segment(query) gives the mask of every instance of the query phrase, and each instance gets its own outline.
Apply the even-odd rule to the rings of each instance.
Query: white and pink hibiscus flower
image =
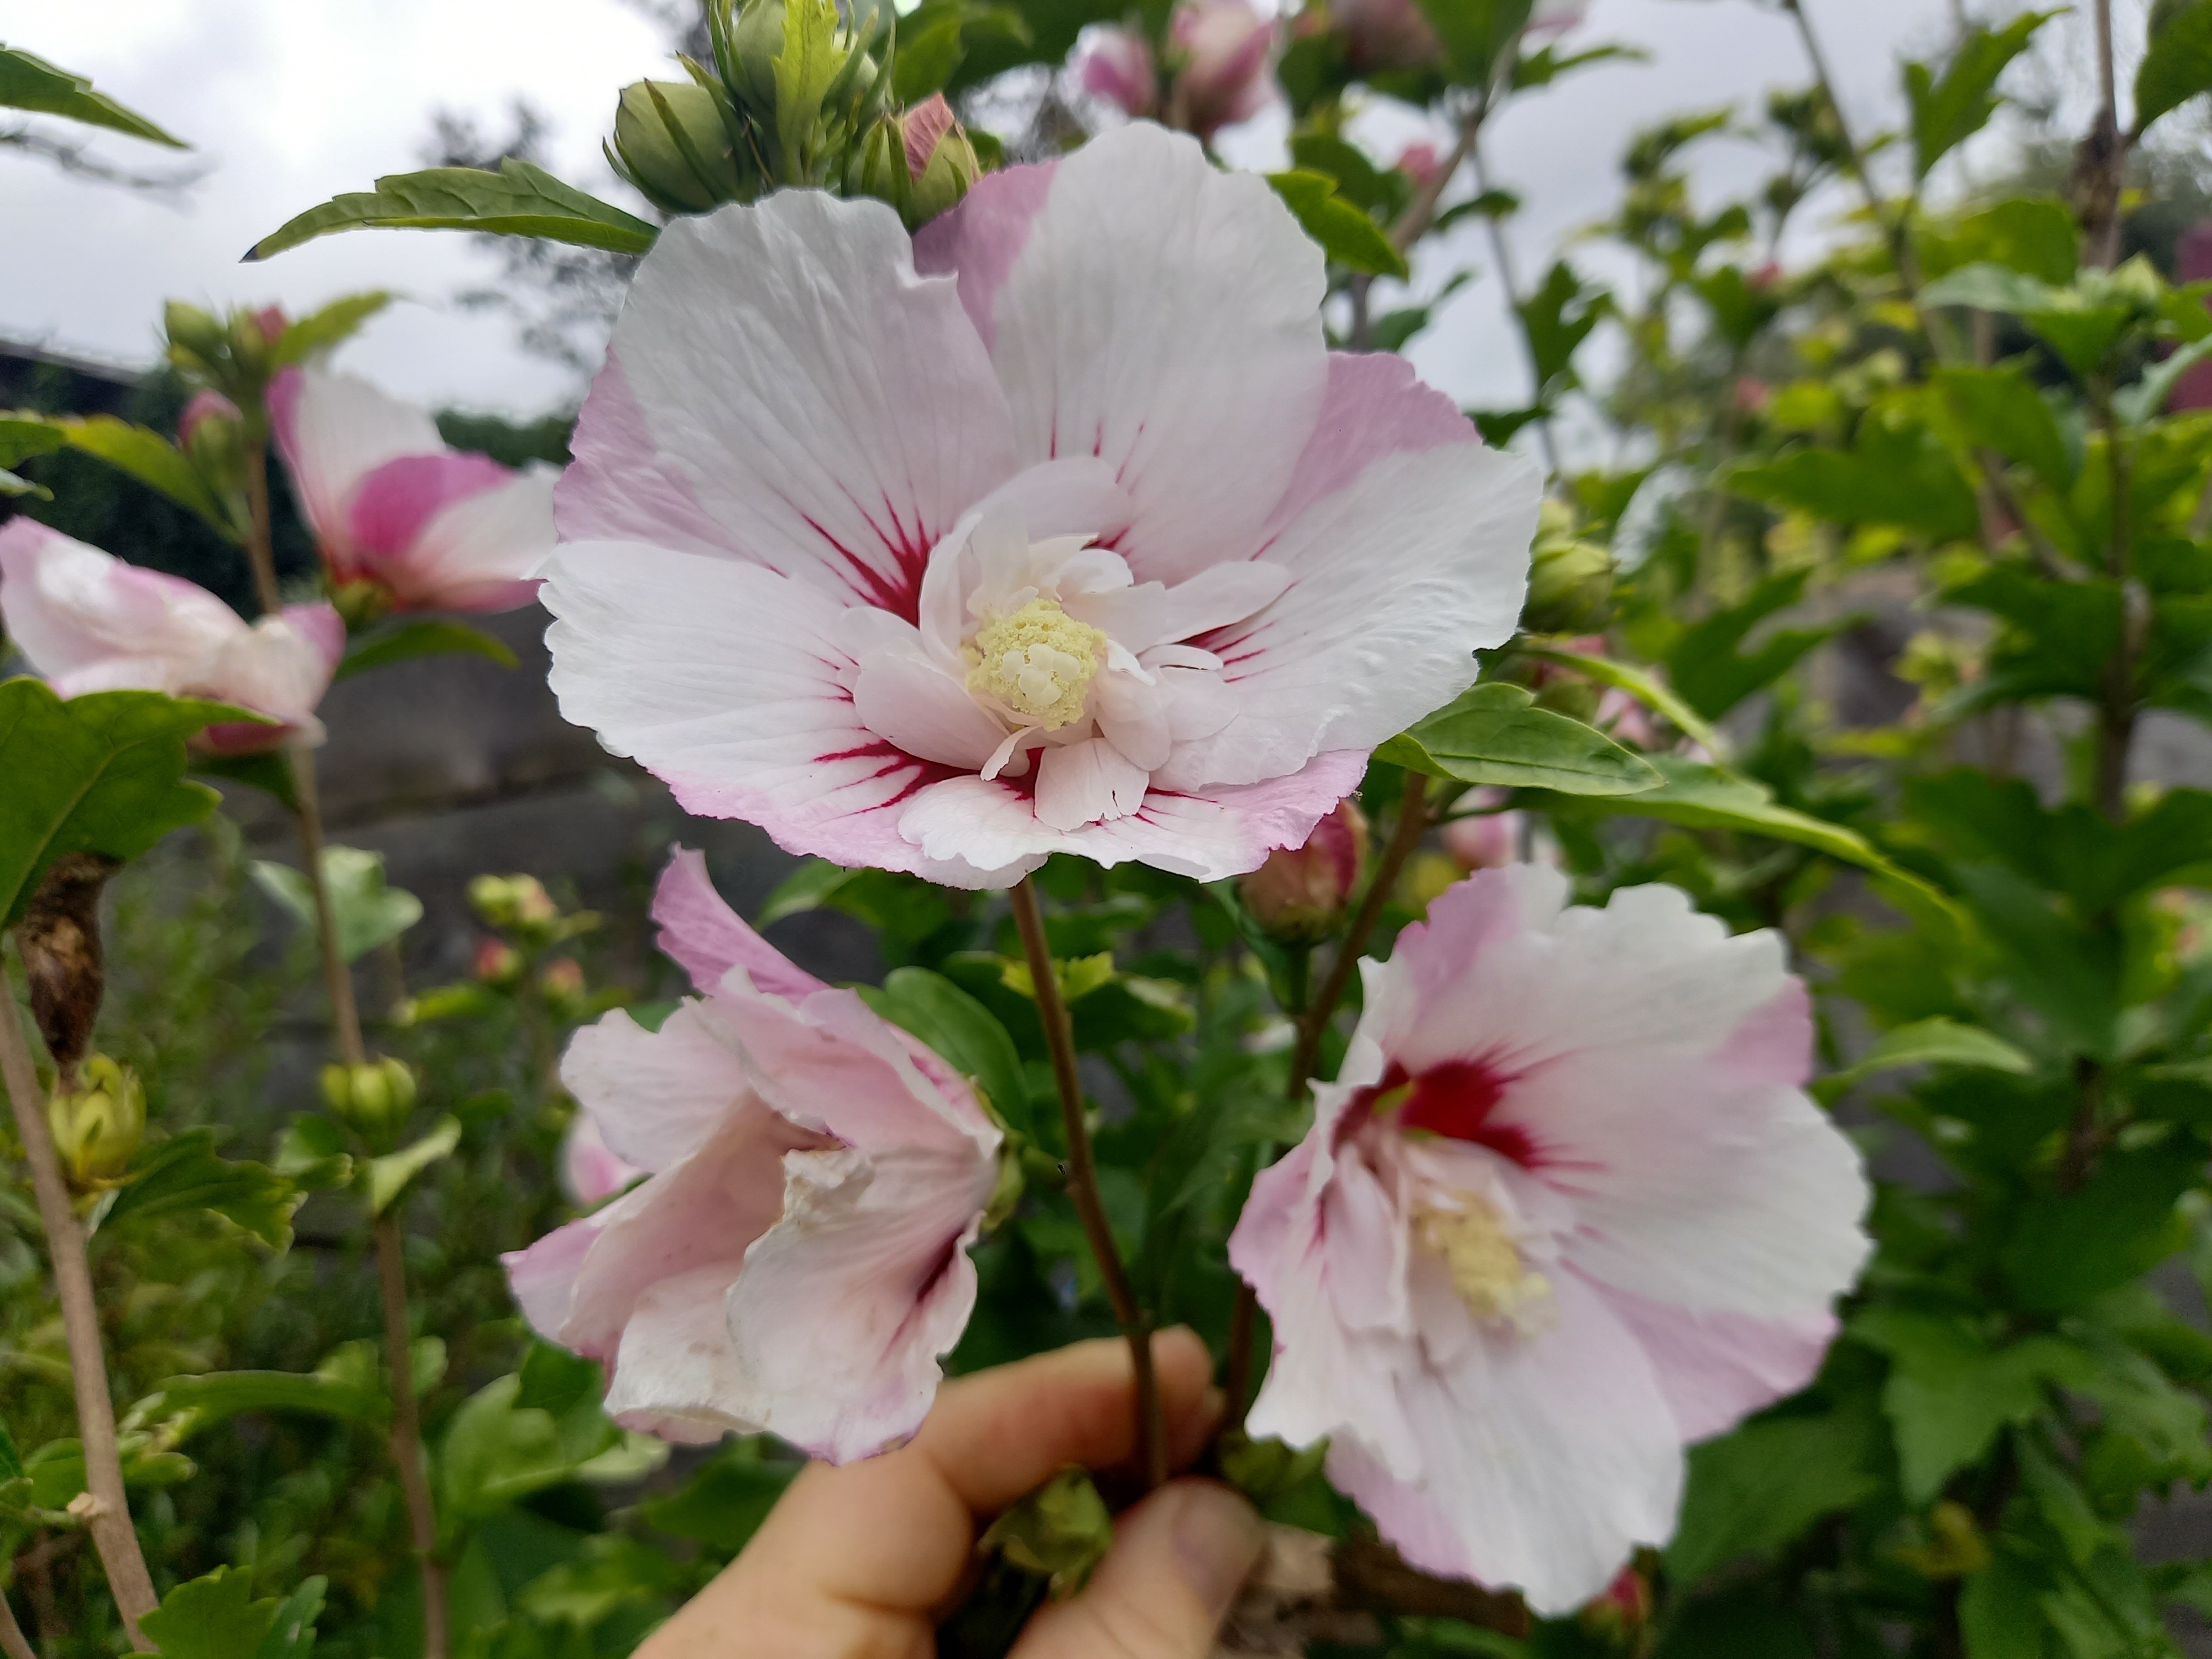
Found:
[[[1479,873],[1440,895],[1385,964],[1365,963],[1365,1006],[1337,1083],[1316,1087],[1316,1124],[1298,1147],[1258,1177],[1230,1244],[1231,1260],[1272,1316],[1276,1355],[1249,1419],[1251,1432],[1304,1445],[1327,1438],[1328,1474],[1416,1567],[1521,1590],[1539,1613],[1559,1614],[1599,1595],[1636,1545],[1664,1543],[1674,1528],[1687,1444],[1719,1432],[1811,1379],[1836,1328],[1832,1301],[1851,1285],[1869,1247],[1859,1224],[1869,1195],[1858,1154],[1802,1091],[1812,1056],[1808,999],[1771,932],[1732,938],[1673,887],[1616,890],[1604,908],[1566,906],[1566,878],[1551,868],[1525,865]]]
[[[1274,21],[1248,0],[1182,0],[1170,19],[1168,42],[1175,72],[1169,97],[1175,124],[1209,142],[1221,128],[1255,118],[1276,95],[1272,59],[1274,40]]]
[[[567,715],[661,776],[690,811],[757,822],[788,849],[970,888],[1009,886],[1056,851],[1218,879],[1255,868],[1275,846],[1296,846],[1361,776],[1369,750],[1473,682],[1475,653],[1510,636],[1522,603],[1540,486],[1533,465],[1481,445],[1469,422],[1395,356],[1330,354],[1322,337],[1323,258],[1262,178],[1218,172],[1194,140],[1141,122],[1104,135],[1059,162],[991,173],[913,240],[882,204],[795,190],[671,224],[642,264],[581,418],[555,507],[564,542],[544,568],[553,685]]]
[[[285,369],[268,393],[271,425],[302,513],[314,537],[335,592],[365,586],[383,610],[486,612],[516,609],[534,597],[536,568],[554,545],[551,500],[556,470],[537,462],[518,472],[483,455],[447,447],[428,411],[390,397],[365,380],[312,366]]]
[[[700,991],[650,1032],[618,1011],[575,1036],[561,1075],[611,1157],[648,1177],[611,1203],[504,1259],[521,1309],[540,1334],[607,1366],[606,1409],[625,1425],[680,1440],[711,1439],[726,1431],[770,1431],[817,1455],[841,1462],[875,1453],[918,1427],[975,1300],[976,1274],[967,1254],[996,1186],[1001,1136],[969,1085],[928,1048],[872,1013],[853,991],[828,988],[776,952],[720,900],[696,852],[679,852],[660,879],[653,906],[662,949],[685,968]]]
[[[1133,119],[1153,114],[1158,100],[1157,72],[1149,44],[1141,33],[1115,25],[1091,25],[1082,31],[1072,66],[1082,91],[1109,101]]]
[[[194,741],[203,750],[233,755],[321,743],[325,733],[314,712],[343,653],[346,629],[334,608],[325,604],[295,605],[249,624],[218,597],[189,580],[132,565],[26,517],[0,526],[0,622],[9,641],[64,698],[103,690],[145,690],[234,705],[268,717],[274,724],[226,722],[209,726]]]

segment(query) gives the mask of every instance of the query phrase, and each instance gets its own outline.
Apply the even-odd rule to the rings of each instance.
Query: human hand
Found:
[[[979,1530],[995,1514],[1071,1463],[1101,1470],[1133,1454],[1133,1394],[1127,1344],[1108,1340],[1089,1342],[946,1383],[918,1435],[900,1450],[841,1468],[815,1463],[803,1471],[739,1558],[638,1650],[637,1659],[927,1659],[936,1652],[934,1613],[963,1582]],[[1114,1546],[1080,1595],[1042,1608],[1030,1620],[1009,1659],[1206,1659],[1219,1622],[1261,1551],[1261,1523],[1241,1496],[1214,1482],[1173,1480],[1116,1518]],[[1206,1349],[1188,1330],[1158,1333],[1152,1346],[1173,1467],[1194,1460],[1221,1408]]]

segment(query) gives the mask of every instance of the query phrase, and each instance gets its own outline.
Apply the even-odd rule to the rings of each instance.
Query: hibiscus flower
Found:
[[[276,725],[231,721],[208,727],[194,740],[204,750],[239,755],[293,744],[319,744],[325,735],[314,711],[344,651],[345,629],[335,609],[325,604],[295,605],[249,624],[218,597],[186,580],[135,566],[21,516],[0,527],[0,622],[9,641],[64,698],[100,690],[138,689],[227,703],[269,716]]]
[[[536,590],[533,571],[552,545],[551,497],[556,470],[538,462],[518,472],[482,454],[447,448],[429,412],[392,398],[361,378],[312,367],[283,370],[270,388],[269,402],[274,434],[335,591],[365,583],[383,608],[400,611],[499,611],[528,604]]]
[[[582,416],[555,509],[564,543],[544,568],[554,685],[567,714],[665,779],[690,811],[757,822],[787,848],[969,887],[1009,886],[1056,850],[1215,878],[1255,868],[1273,847],[1297,844],[1361,776],[1368,750],[1472,683],[1475,653],[1509,637],[1521,606],[1540,486],[1530,463],[1483,446],[1461,413],[1395,356],[1329,354],[1322,338],[1323,258],[1261,178],[1218,172],[1194,140],[1140,122],[1099,137],[1063,161],[991,174],[913,241],[883,205],[796,190],[671,224],[643,263]]]
[[[1302,1445],[1328,1439],[1328,1473],[1415,1566],[1521,1590],[1539,1613],[1558,1614],[1598,1595],[1636,1545],[1663,1543],[1673,1529],[1687,1445],[1808,1382],[1836,1328],[1831,1302],[1851,1284],[1869,1246],[1858,1224],[1869,1192],[1856,1152],[1802,1091],[1812,1049],[1808,998],[1771,932],[1732,937],[1671,886],[1622,889],[1601,909],[1567,906],[1565,878],[1541,866],[1480,872],[1442,894],[1384,964],[1365,963],[1366,1004],[1337,1083],[1316,1086],[1316,1124],[1298,1148],[1260,1176],[1230,1243],[1231,1259],[1273,1318],[1276,1355],[1249,1419],[1251,1431]]]
[[[873,1454],[917,1428],[975,1300],[976,1273],[967,1255],[996,1184],[1000,1135],[969,1086],[922,1044],[870,1012],[853,991],[831,989],[784,959],[720,900],[696,852],[678,852],[659,884],[653,907],[662,948],[686,969],[700,991],[649,1033],[620,1011],[576,1034],[561,1074],[611,1155],[650,1176],[609,1205],[504,1258],[518,1302],[540,1334],[608,1365],[607,1410],[628,1425],[689,1441],[763,1430],[836,1462]]]

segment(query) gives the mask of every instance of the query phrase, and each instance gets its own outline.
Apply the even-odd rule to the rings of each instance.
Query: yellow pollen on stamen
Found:
[[[1038,597],[1010,613],[986,620],[963,653],[972,664],[965,683],[970,692],[995,698],[1020,716],[1050,732],[1083,718],[1088,689],[1103,661],[1109,641],[1103,630],[1067,617],[1057,601]]]
[[[1546,1277],[1528,1268],[1493,1207],[1480,1196],[1461,1194],[1462,1207],[1452,1209],[1419,1204],[1413,1213],[1415,1240],[1442,1260],[1461,1298],[1479,1320],[1509,1323],[1525,1334],[1540,1328],[1548,1316],[1551,1287]]]

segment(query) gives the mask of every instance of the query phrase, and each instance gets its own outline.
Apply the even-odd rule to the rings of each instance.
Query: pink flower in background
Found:
[[[1536,0],[1523,33],[1529,36],[1542,36],[1563,33],[1579,27],[1585,18],[1589,9],[1589,0]]]
[[[1247,0],[1182,0],[1170,20],[1169,43],[1176,67],[1170,95],[1175,124],[1209,141],[1219,129],[1255,117],[1275,96],[1271,57],[1273,42],[1273,22]]]
[[[230,399],[210,388],[203,388],[193,394],[180,412],[178,422],[178,439],[180,446],[189,449],[192,444],[194,434],[209,419],[234,422],[240,418],[240,410]]]
[[[560,1178],[562,1189],[574,1203],[585,1207],[594,1206],[623,1189],[645,1171],[617,1157],[608,1146],[596,1121],[587,1113],[578,1112],[564,1137],[560,1152]]]
[[[1422,68],[1440,63],[1443,52],[1440,40],[1415,0],[1333,0],[1327,9],[1330,21],[1345,41],[1347,64],[1357,73]]]
[[[1337,1083],[1317,1086],[1315,1127],[1291,1154],[1259,1176],[1230,1244],[1231,1259],[1273,1318],[1277,1352],[1249,1426],[1299,1446],[1328,1438],[1328,1473],[1417,1567],[1522,1590],[1540,1614],[1565,1613],[1602,1592],[1635,1545],[1663,1543],[1674,1528],[1686,1447],[1809,1381],[1835,1328],[1831,1302],[1851,1284],[1869,1246],[1858,1224],[1869,1193],[1856,1152],[1801,1090],[1812,1059],[1808,1000],[1771,932],[1733,938],[1671,886],[1620,890],[1603,909],[1566,906],[1567,882],[1556,870],[1525,865],[1480,872],[1442,894],[1384,964],[1365,963],[1366,1004]]]
[[[324,731],[313,713],[343,654],[346,632],[335,610],[324,604],[292,606],[250,625],[216,596],[188,580],[133,566],[24,516],[0,526],[0,621],[10,641],[64,698],[101,690],[137,689],[233,704],[271,717],[278,726],[234,722],[207,727],[196,741],[204,750],[234,754],[322,742]]]
[[[661,878],[653,905],[661,948],[686,969],[700,991],[649,1033],[620,1011],[576,1034],[561,1076],[612,1158],[650,1177],[612,1203],[504,1258],[518,1302],[538,1333],[608,1366],[607,1409],[627,1425],[684,1440],[760,1430],[837,1462],[872,1454],[918,1427],[975,1299],[975,1272],[967,1255],[995,1185],[1000,1133],[967,1084],[918,1042],[872,1013],[852,990],[831,990],[781,957],[720,900],[696,853],[679,851]]]
[[[550,502],[556,470],[537,463],[518,473],[483,455],[447,448],[428,412],[392,398],[362,379],[312,368],[286,369],[271,385],[269,399],[275,435],[334,586],[371,582],[400,611],[497,611],[528,604],[535,592],[534,571],[554,543]]]
[[[1401,153],[1395,166],[1412,181],[1416,190],[1425,190],[1437,185],[1443,165],[1443,158],[1437,145],[1426,141],[1419,141],[1407,145]]]
[[[1267,932],[1292,940],[1322,938],[1339,919],[1358,885],[1369,839],[1368,823],[1355,800],[1348,797],[1321,820],[1302,846],[1273,851],[1258,870],[1242,878],[1238,891],[1255,920]]]
[[[672,224],[642,265],[581,419],[556,506],[565,542],[545,567],[554,685],[567,715],[664,777],[689,811],[759,823],[786,848],[971,888],[1010,885],[1056,850],[1218,879],[1256,867],[1273,847],[1297,844],[1361,776],[1367,751],[1472,682],[1474,653],[1510,635],[1522,599],[1540,487],[1531,463],[1481,446],[1470,423],[1395,356],[1330,355],[1321,333],[1323,258],[1261,179],[1218,172],[1193,140],[1137,122],[1053,164],[993,173],[914,243],[882,205],[793,191]]]
[[[2185,231],[2178,240],[2175,254],[2175,280],[2182,284],[2212,279],[2212,221],[2202,221]],[[2201,360],[2183,371],[2171,390],[2166,404],[2167,413],[2179,413],[2212,407],[2212,360]]]
[[[1448,855],[1465,872],[1499,868],[1519,861],[1525,819],[1522,812],[1508,809],[1453,819],[1444,824],[1440,834]]]
[[[1133,118],[1152,114],[1157,98],[1156,71],[1149,46],[1142,35],[1120,27],[1100,25],[1084,29],[1073,64],[1081,89],[1112,104]]]

